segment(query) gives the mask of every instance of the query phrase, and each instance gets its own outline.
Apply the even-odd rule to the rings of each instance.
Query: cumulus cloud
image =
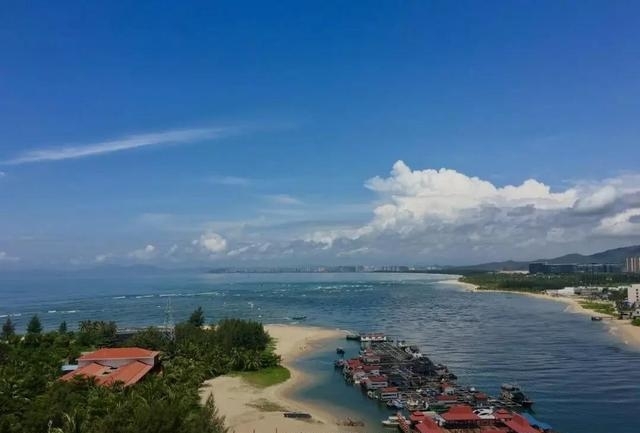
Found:
[[[192,242],[192,244],[198,246],[204,250],[210,253],[215,254],[221,253],[227,250],[227,240],[222,236],[216,233],[212,232],[206,232],[197,239]]]
[[[602,234],[616,236],[638,236],[640,233],[640,222],[638,219],[640,216],[640,208],[631,208],[609,217],[603,218],[597,228],[597,231]]]
[[[370,222],[346,228],[312,231],[302,238],[306,246],[320,251],[331,252],[338,257],[369,256],[376,251],[396,251],[407,257],[430,260],[477,257],[482,260],[492,257],[509,257],[513,254],[533,258],[550,254],[549,248],[560,253],[569,252],[565,248],[579,248],[593,250],[596,241],[605,246],[609,238],[616,236],[634,236],[640,241],[640,224],[635,220],[640,214],[640,183],[637,175],[628,175],[586,183],[577,182],[558,191],[536,179],[527,179],[518,184],[499,186],[489,181],[446,168],[414,170],[402,161],[397,161],[387,177],[376,176],[365,182],[365,187],[378,195]]]
[[[54,148],[45,148],[29,150],[14,157],[3,163],[12,165],[48,161],[54,161],[80,158],[133,149],[168,144],[175,144],[191,142],[206,139],[218,138],[231,130],[227,128],[200,128],[196,129],[189,129],[173,130],[128,136],[112,140],[83,145],[72,145]]]
[[[18,257],[12,256],[7,253],[4,251],[0,251],[0,262],[16,262],[20,261],[20,258]]]
[[[155,257],[156,253],[156,249],[154,245],[149,244],[144,247],[133,251],[128,254],[129,258],[140,260],[149,260]]]
[[[599,188],[591,193],[586,193],[586,195],[577,199],[573,206],[574,210],[579,213],[588,213],[599,212],[611,208],[615,203],[618,196],[618,192],[614,186],[610,185],[606,185],[600,188]]]
[[[433,216],[443,219],[456,219],[464,210],[487,206],[493,206],[513,208],[525,206],[532,206],[538,209],[556,209],[570,206],[576,201],[576,191],[571,189],[558,193],[551,192],[550,187],[533,179],[526,180],[520,185],[509,185],[498,188],[488,181],[466,175],[450,169],[440,169],[412,170],[402,161],[397,161],[393,166],[389,177],[383,178],[376,176],[365,183],[366,187],[389,199],[391,203],[377,208],[375,213],[383,219],[418,219]]]

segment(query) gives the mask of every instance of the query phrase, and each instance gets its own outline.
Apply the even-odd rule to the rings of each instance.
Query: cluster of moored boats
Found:
[[[457,377],[444,365],[434,363],[415,346],[407,344],[403,341],[393,342],[381,333],[369,334],[351,334],[346,338],[362,343],[358,358],[344,359],[345,350],[339,347],[336,351],[340,358],[335,361],[335,368],[341,371],[346,381],[360,387],[368,397],[398,412],[382,421],[383,426],[400,428],[404,433],[443,433],[451,431],[493,433],[535,433],[552,431],[550,426],[538,421],[529,414],[519,412],[532,406],[534,402],[526,396],[520,387],[514,384],[503,384],[498,399],[470,386],[461,386],[456,383]]]

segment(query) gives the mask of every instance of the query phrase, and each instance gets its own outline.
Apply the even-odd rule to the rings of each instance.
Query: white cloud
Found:
[[[87,157],[125,150],[167,144],[172,144],[192,142],[200,140],[218,138],[231,130],[224,128],[200,128],[196,129],[172,130],[155,133],[133,135],[113,140],[84,145],[73,145],[55,148],[45,148],[30,150],[16,156],[4,162],[6,164],[19,164],[48,161],[54,161]]]
[[[102,254],[96,255],[94,261],[97,263],[103,263],[107,261],[109,259],[113,257],[113,255],[109,253],[105,253],[107,254]]]
[[[247,245],[230,251],[227,254],[227,256],[233,257],[234,256],[243,255],[241,254],[245,253],[251,249],[252,247],[251,245]]]
[[[401,161],[397,161],[388,177],[377,176],[366,181],[365,186],[378,194],[371,219],[368,223],[346,227],[311,231],[302,237],[303,247],[324,254],[332,254],[336,257],[350,257],[356,255],[373,257],[376,251],[393,251],[412,260],[430,260],[447,262],[452,260],[477,261],[513,257],[536,258],[562,254],[576,250],[591,251],[615,245],[615,236],[629,236],[629,241],[640,240],[640,176],[628,175],[602,180],[577,183],[556,191],[539,180],[528,179],[519,184],[502,186],[446,168],[440,169],[413,170]]]
[[[616,236],[638,236],[640,233],[640,208],[631,208],[609,217],[603,218],[597,228],[597,231],[602,234]]]
[[[265,195],[264,197],[269,201],[275,204],[286,205],[300,205],[304,203],[302,201],[290,195],[286,194],[276,194],[274,195]]]
[[[167,249],[166,256],[169,257],[173,256],[178,252],[179,248],[177,244],[173,244],[168,250]]]
[[[453,170],[443,168],[439,170],[412,170],[402,161],[396,161],[389,177],[383,178],[376,176],[365,183],[366,187],[389,199],[390,203],[378,207],[375,212],[380,222],[391,223],[395,220],[420,219],[431,216],[446,219],[454,219],[465,210],[484,206],[517,207],[531,205],[538,209],[550,209],[565,208],[572,205],[576,199],[576,192],[573,188],[560,193],[551,193],[550,187],[533,179],[525,180],[520,186],[509,185],[498,188],[488,181],[475,177],[471,177]]]
[[[613,205],[617,199],[618,193],[615,187],[611,185],[606,185],[582,197],[578,198],[574,204],[573,208],[576,212],[583,213],[599,212]]]
[[[19,257],[11,256],[7,253],[4,251],[0,251],[0,262],[16,262],[20,261],[20,258]]]
[[[149,260],[153,258],[156,253],[156,249],[154,245],[148,244],[143,248],[133,251],[128,254],[128,257],[139,260]]]
[[[194,240],[192,243],[200,247],[210,253],[216,254],[221,253],[227,250],[227,240],[219,234],[212,232],[208,232],[201,235],[199,239]]]
[[[229,186],[248,186],[252,184],[252,180],[248,178],[243,177],[231,176],[213,176],[209,178],[210,182],[215,184]]]

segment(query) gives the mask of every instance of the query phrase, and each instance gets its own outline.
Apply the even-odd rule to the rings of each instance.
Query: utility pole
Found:
[[[173,316],[171,301],[170,297],[167,301],[167,305],[165,311],[164,333],[168,341],[175,342],[175,325]]]

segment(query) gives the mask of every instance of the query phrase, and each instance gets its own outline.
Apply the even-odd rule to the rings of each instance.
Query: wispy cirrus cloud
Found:
[[[29,150],[2,162],[5,164],[11,165],[82,158],[144,147],[172,144],[181,144],[201,140],[218,138],[237,131],[237,129],[225,127],[203,128],[170,130],[154,133],[141,134],[126,136],[118,139],[105,141],[84,145],[73,145]]]

